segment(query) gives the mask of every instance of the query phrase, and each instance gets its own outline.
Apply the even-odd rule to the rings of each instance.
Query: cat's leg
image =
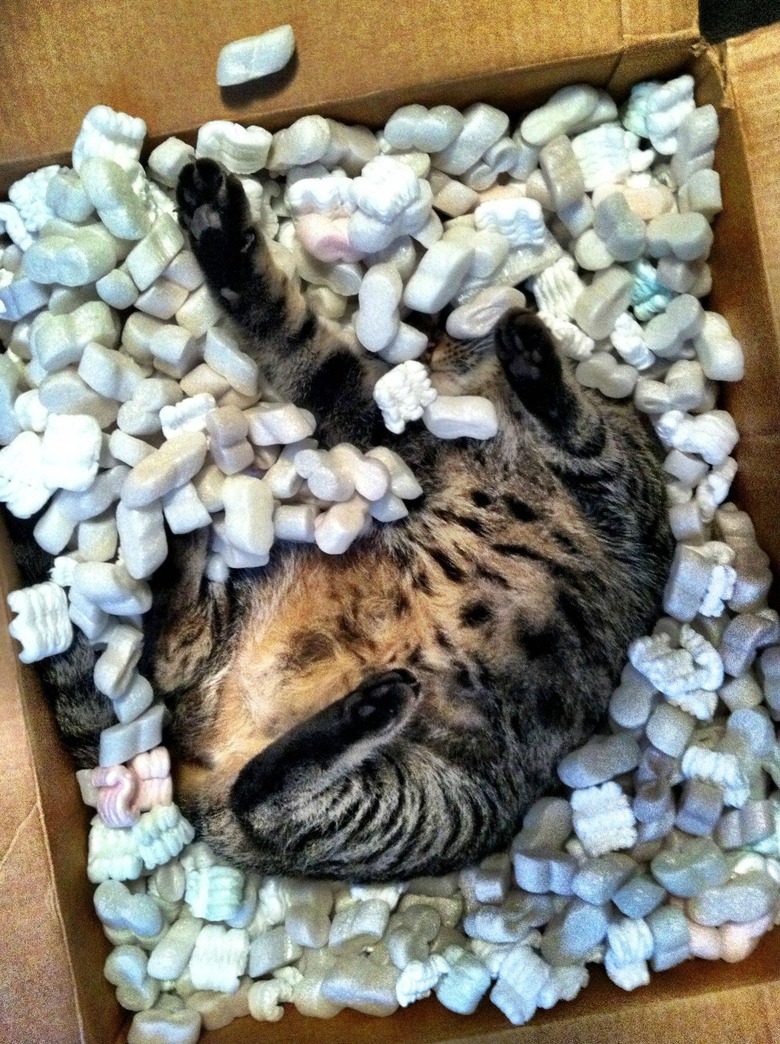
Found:
[[[495,329],[495,350],[510,386],[526,410],[543,423],[548,434],[567,452],[580,457],[591,457],[602,453],[606,438],[605,425],[600,412],[586,397],[571,376],[567,374],[547,328],[536,313],[514,308],[500,320]]]
[[[145,621],[146,642],[140,668],[152,680],[155,692],[169,702],[169,709],[175,712],[178,695],[189,691],[216,672],[229,653],[234,617],[234,596],[230,584],[210,583],[206,574],[210,528],[202,528],[190,534],[173,537],[170,542],[168,557],[152,578],[153,606]]]
[[[590,523],[608,539],[612,552],[632,561],[637,543],[656,554],[645,559],[651,566],[646,577],[637,565],[633,579],[651,586],[655,577],[665,575],[672,548],[665,507],[664,480],[653,439],[630,403],[622,405],[602,399],[598,393],[581,388],[572,375],[567,374],[546,327],[536,314],[518,310],[507,314],[498,324],[495,336],[496,352],[510,384],[526,410],[542,422],[552,451],[544,447],[550,466],[575,499]]]
[[[335,333],[333,327],[319,319],[299,290],[276,266],[263,235],[252,221],[245,191],[237,177],[224,171],[214,160],[200,159],[182,169],[177,188],[179,220],[188,233],[191,244],[212,294],[245,335],[245,347],[258,361],[279,395],[314,413],[318,421],[319,437],[326,445],[347,440],[366,447],[380,437],[384,428],[372,395],[373,385],[387,368]]]
[[[506,784],[507,744],[513,742],[506,729],[498,737],[484,729],[462,736],[442,735],[442,728],[427,722],[413,674],[396,669],[370,679],[351,694],[297,727],[247,763],[233,785],[228,807],[209,805],[207,790],[189,806],[203,838],[220,852],[261,873],[280,873],[357,880],[392,880],[446,872],[476,860],[509,841],[518,824],[520,812],[534,795],[521,770]]]
[[[419,697],[419,684],[412,673],[404,669],[396,669],[369,677],[355,690],[301,723],[273,743],[251,761],[240,774],[233,789],[233,803],[239,815],[284,790],[299,773],[315,770],[325,776],[337,765],[342,773],[350,760],[356,764],[369,753],[388,741],[407,720]]]

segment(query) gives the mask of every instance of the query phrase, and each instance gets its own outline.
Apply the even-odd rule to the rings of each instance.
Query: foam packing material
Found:
[[[497,430],[489,402],[435,394],[416,340],[402,348],[408,308],[447,315],[452,335],[485,336],[505,310],[533,296],[581,378],[614,396],[647,404],[667,454],[672,526],[681,539],[656,632],[636,642],[610,705],[611,735],[595,737],[560,764],[567,796],[536,801],[510,849],[446,879],[365,887],[259,878],[219,864],[172,805],[167,753],[160,747],[162,712],[138,674],[139,621],[151,598],[146,580],[166,554],[163,516],[174,533],[211,526],[210,576],[269,560],[275,539],[315,541],[326,554],[342,553],[373,521],[400,518],[422,490],[405,463],[388,449],[320,451],[312,418],[292,405],[265,402],[257,368],[222,323],[171,215],[171,188],[192,147],[169,138],[139,167],[144,122],[100,105],[88,114],[74,150],[74,169],[50,168],[15,191],[0,211],[4,229],[0,316],[14,326],[0,376],[0,498],[22,518],[51,502],[35,531],[43,547],[59,556],[51,581],[10,597],[25,662],[54,654],[69,644],[74,620],[104,651],[95,684],[113,700],[120,720],[102,735],[100,766],[79,779],[86,802],[99,809],[91,830],[89,866],[97,910],[116,945],[105,971],[134,1018],[129,1040],[190,1040],[245,1013],[275,1022],[288,1006],[326,1018],[345,1007],[381,1016],[432,992],[452,1011],[471,1013],[486,993],[515,1025],[582,990],[595,961],[625,990],[692,956],[744,959],[780,911],[780,747],[775,735],[780,624],[766,605],[768,573],[748,518],[728,501],[737,431],[727,412],[714,409],[704,381],[741,378],[742,350],[721,316],[701,310],[713,218],[722,204],[711,166],[717,130],[710,107],[695,108],[690,77],[636,86],[621,115],[605,93],[580,84],[562,89],[514,128],[494,106],[403,106],[378,136],[313,116],[276,135],[219,121],[205,127],[197,150],[256,178],[258,200],[276,185],[278,249],[298,261],[302,277],[346,325],[352,320],[363,346],[395,366],[379,391],[392,426],[425,422],[439,437],[491,437]],[[311,258],[295,241],[296,219],[339,211],[353,255]],[[245,41],[221,61],[244,79],[290,57],[292,35],[283,27],[267,44]],[[115,514],[121,560],[82,561],[89,522]],[[49,304],[51,279],[99,294],[59,317]],[[65,474],[56,455],[58,439],[80,448]],[[492,269],[485,235],[505,240]]]

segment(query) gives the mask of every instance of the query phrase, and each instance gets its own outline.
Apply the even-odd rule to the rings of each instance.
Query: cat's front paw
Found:
[[[257,233],[253,226],[246,194],[240,181],[235,175],[225,172],[219,164],[211,159],[205,158],[186,165],[180,174],[176,192],[180,225],[188,232],[192,248],[209,283],[214,291],[231,300],[230,294],[241,294],[252,275],[253,248],[257,245]]]
[[[176,192],[180,224],[198,241],[206,228],[227,231],[241,226],[245,219],[245,195],[238,179],[226,173],[217,162],[211,159],[199,159],[184,166],[180,174]]]

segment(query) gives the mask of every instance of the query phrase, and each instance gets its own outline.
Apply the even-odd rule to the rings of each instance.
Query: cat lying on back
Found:
[[[608,402],[577,385],[558,356],[541,321],[517,310],[499,321],[493,354],[441,338],[429,360],[441,390],[488,396],[498,411],[500,433],[492,440],[439,441],[417,423],[399,437],[387,432],[372,398],[373,385],[386,366],[349,343],[310,310],[301,294],[276,268],[261,234],[253,227],[241,182],[209,159],[185,167],[178,184],[179,215],[211,289],[279,395],[316,415],[320,445],[391,446],[409,464],[425,490],[404,521],[375,527],[343,556],[329,557],[309,545],[276,544],[265,569],[235,571],[224,585],[204,578],[205,532],[171,540],[171,556],[156,576],[142,669],[170,710],[168,741],[175,755],[177,801],[215,851],[257,871],[374,881],[448,872],[509,843],[530,803],[555,784],[557,763],[600,725],[631,641],[654,624],[671,557],[662,476],[649,435],[632,407]],[[80,766],[96,765],[97,734],[114,720],[110,704],[92,685],[94,653],[80,636],[70,652],[44,665],[61,729]]]

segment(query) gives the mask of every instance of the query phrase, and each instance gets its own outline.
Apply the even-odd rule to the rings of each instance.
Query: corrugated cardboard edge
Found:
[[[0,978],[3,987],[0,1003],[0,1031],[5,1021],[1,1009],[8,1004],[8,1042],[19,1032],[18,1013],[27,1000],[29,1016],[24,1032],[29,1042],[49,1040],[52,1031],[50,1015],[42,996],[57,997],[66,1007],[60,1028],[62,1042],[83,1039],[83,1024],[78,1002],[74,971],[60,902],[39,782],[39,773],[31,746],[32,722],[21,671],[8,630],[10,616],[4,596],[0,616],[0,655],[5,663],[14,664],[10,677],[6,675],[0,688],[0,710],[2,725],[14,733],[11,742],[2,744],[13,769],[12,778],[5,780],[0,811],[4,825],[16,826],[0,860],[0,908],[11,915],[3,918],[3,939]],[[1,579],[3,597],[14,582],[3,564]],[[41,893],[33,898],[38,910],[27,908],[24,899],[31,889]],[[20,799],[27,810],[19,820],[14,799]],[[11,555],[4,533],[2,552]]]
[[[86,877],[86,813],[79,796],[72,765],[59,740],[54,722],[33,669],[18,662],[18,649],[7,630],[11,615],[5,602],[8,592],[20,586],[6,530],[0,523],[0,662],[6,666],[0,685],[0,727],[8,726],[8,736],[3,732],[2,751],[14,770],[0,792],[0,815],[8,833],[13,823],[13,835],[0,863],[0,908],[5,913],[0,951],[0,1013],[6,1009],[10,1032],[3,1034],[4,1014],[0,1014],[0,1039],[15,1044],[104,1044],[116,1034],[125,1017],[116,1007],[112,990],[100,972],[110,947],[93,913],[92,888]],[[75,964],[74,939],[86,944],[80,960]],[[24,835],[34,827],[32,842]]]
[[[729,96],[736,105],[743,133],[749,145],[748,160],[757,221],[757,230],[768,283],[777,343],[780,344],[780,27],[774,25],[745,35],[723,44],[723,63]]]
[[[714,280],[711,307],[727,316],[734,333],[744,345],[745,381],[723,387],[723,405],[736,419],[741,438],[734,454],[740,466],[733,493],[752,518],[760,544],[771,557],[776,576],[780,574],[780,527],[777,520],[780,501],[780,411],[780,222],[780,139],[776,130],[780,124],[780,25],[759,30],[702,53],[697,60],[697,74],[704,94],[719,92],[721,100],[721,136],[738,138],[739,148],[717,149],[715,162],[722,175],[724,209],[717,222],[712,258]]]

